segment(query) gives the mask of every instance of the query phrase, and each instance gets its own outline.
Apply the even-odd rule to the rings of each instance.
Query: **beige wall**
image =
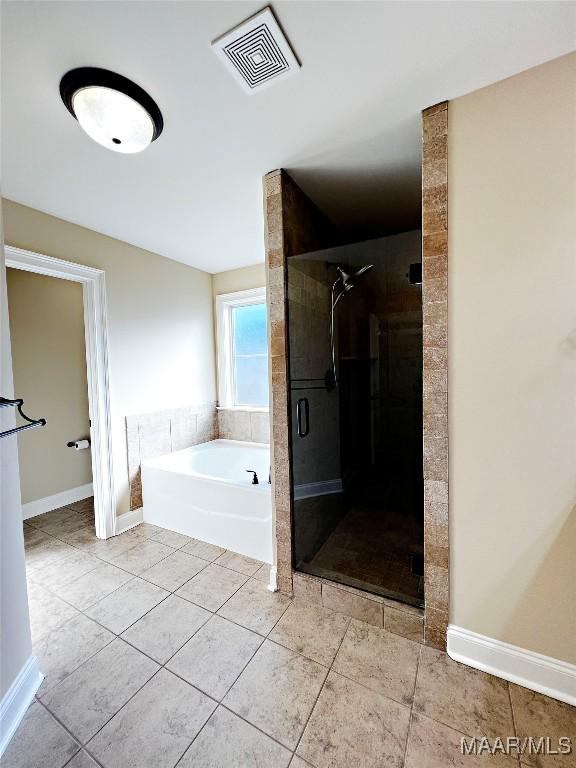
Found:
[[[450,621],[455,625],[569,662],[576,662],[576,219],[576,55],[569,55],[449,103],[449,377],[451,594]]]
[[[19,481],[18,452],[17,440],[11,436],[0,440],[0,586],[2,591],[0,599],[0,624],[2,631],[0,662],[0,701],[4,701],[5,696],[32,654],[28,604]],[[12,399],[14,395],[6,283],[3,228],[0,215],[0,390],[2,396]],[[13,408],[0,408],[0,431],[13,428],[15,424]],[[2,727],[8,729],[12,723],[6,722]]]
[[[212,275],[212,287],[214,296],[227,293],[255,288],[265,286],[266,282],[265,269],[264,262],[247,267],[222,272]]]
[[[9,201],[4,201],[5,240],[9,244],[104,270],[106,274],[112,433],[117,510],[119,514],[129,510],[129,503],[125,416],[215,401],[211,276],[204,272]]]
[[[67,441],[89,436],[89,419],[84,331],[82,286],[78,283],[14,269],[7,269],[7,281],[15,392],[25,400],[25,412],[34,418],[45,417],[47,425],[33,434],[25,432],[18,439],[22,504],[27,503],[92,482],[90,450],[76,451],[66,447]]]

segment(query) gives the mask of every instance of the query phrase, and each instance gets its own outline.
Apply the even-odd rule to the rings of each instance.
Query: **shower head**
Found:
[[[344,291],[347,292],[353,288],[360,277],[368,271],[373,268],[372,263],[361,267],[353,273],[349,273],[342,267],[338,265],[336,266],[342,285]]]
[[[374,265],[370,264],[363,266],[351,273],[347,272],[341,265],[334,265],[338,273],[338,278],[334,281],[331,291],[330,324],[330,339],[332,363],[332,371],[330,371],[332,385],[337,387],[338,383],[336,372],[336,367],[334,337],[334,316],[336,307],[339,301],[355,286],[358,279],[367,272],[372,269]],[[337,287],[340,282],[338,293],[336,294]]]

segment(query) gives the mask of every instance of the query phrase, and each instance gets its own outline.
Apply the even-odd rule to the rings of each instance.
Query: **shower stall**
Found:
[[[294,569],[421,607],[423,601],[422,347],[421,233],[416,231],[289,257],[287,263],[289,390],[291,421],[293,561]]]

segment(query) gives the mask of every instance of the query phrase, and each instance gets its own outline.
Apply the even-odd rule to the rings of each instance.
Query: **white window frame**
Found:
[[[218,387],[219,407],[226,409],[264,411],[268,412],[268,406],[242,405],[234,405],[233,396],[234,389],[232,360],[233,356],[232,313],[233,308],[266,303],[266,287],[260,287],[252,289],[217,295],[216,300],[217,344],[218,376]]]

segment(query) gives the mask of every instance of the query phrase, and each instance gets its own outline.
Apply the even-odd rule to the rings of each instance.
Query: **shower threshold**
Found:
[[[305,561],[300,561],[294,570],[313,576],[347,586],[397,602],[407,604],[419,608],[424,608],[424,600],[420,598],[391,590],[384,587],[367,582],[360,579],[339,573]]]

